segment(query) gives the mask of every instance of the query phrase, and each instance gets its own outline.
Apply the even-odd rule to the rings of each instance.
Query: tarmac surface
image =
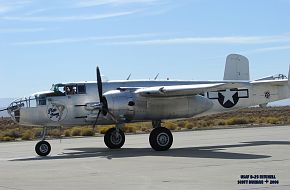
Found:
[[[0,143],[0,190],[26,190],[93,189],[105,190],[110,189],[132,189],[136,190],[140,189],[177,190],[189,189],[206,190],[217,189],[226,190],[243,189],[272,190],[290,190],[290,126],[277,126],[275,127],[266,127],[210,130],[174,133],[174,143],[172,148],[165,152],[156,152],[151,150],[148,140],[148,135],[127,135],[124,147],[119,150],[109,150],[105,147],[102,137],[80,138],[58,140],[50,140],[52,151],[49,157],[44,158],[38,157],[34,151],[35,141]],[[261,175],[275,175],[276,179],[260,179]],[[264,184],[238,184],[239,179],[242,183],[257,182],[261,180]],[[252,179],[241,179],[241,175],[249,175]],[[279,184],[268,184],[272,182],[277,182],[278,179]]]

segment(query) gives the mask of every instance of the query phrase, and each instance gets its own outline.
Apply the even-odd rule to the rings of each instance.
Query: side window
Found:
[[[64,87],[65,94],[68,95],[82,94],[86,94],[86,88],[85,84],[75,84],[73,85],[68,85]]]
[[[46,97],[39,97],[38,100],[38,105],[46,105]]]
[[[30,107],[36,107],[37,105],[37,101],[35,97],[31,97],[29,98],[30,100]]]
[[[84,85],[77,85],[77,93],[80,94],[86,94],[86,86]]]
[[[67,95],[71,95],[76,94],[76,86],[70,85],[69,86],[65,86],[65,92]]]

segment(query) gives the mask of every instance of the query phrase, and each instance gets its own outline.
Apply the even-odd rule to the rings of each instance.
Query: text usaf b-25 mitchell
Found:
[[[286,76],[282,75],[267,77],[258,80],[250,81],[249,70],[249,63],[247,58],[236,54],[232,54],[227,57],[224,77],[224,81],[183,81],[135,80],[113,81],[102,82],[99,68],[97,68],[97,82],[83,82],[55,84],[50,91],[36,93],[29,97],[19,99],[12,102],[9,107],[0,111],[7,110],[13,120],[21,125],[32,126],[43,126],[43,138],[35,147],[36,153],[41,156],[46,156],[50,153],[51,147],[49,143],[45,141],[46,127],[85,125],[107,125],[115,124],[115,128],[111,128],[105,133],[104,140],[107,147],[113,149],[121,148],[124,144],[125,140],[125,136],[122,130],[122,126],[126,123],[140,122],[145,121],[152,121],[153,130],[150,134],[149,141],[151,146],[154,150],[161,151],[168,150],[171,146],[173,142],[173,137],[171,131],[161,126],[161,121],[165,120],[196,117],[234,110],[257,105],[264,106],[270,102],[290,98],[290,83]]]

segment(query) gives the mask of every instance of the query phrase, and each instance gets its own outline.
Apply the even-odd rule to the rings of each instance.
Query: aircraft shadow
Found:
[[[117,150],[112,150],[105,148],[77,148],[65,149],[64,153],[58,155],[45,157],[37,157],[9,160],[12,161],[22,161],[45,160],[56,160],[67,159],[90,158],[94,157],[99,158],[113,159],[118,158],[139,157],[152,156],[167,157],[190,158],[204,158],[223,159],[236,160],[240,160],[263,159],[272,157],[267,155],[261,155],[241,153],[230,152],[226,149],[244,147],[260,146],[275,145],[290,145],[290,141],[253,141],[251,142],[243,142],[239,144],[226,145],[208,146],[193,147],[179,148],[173,148],[168,151],[161,152],[157,152],[149,148],[124,148]]]

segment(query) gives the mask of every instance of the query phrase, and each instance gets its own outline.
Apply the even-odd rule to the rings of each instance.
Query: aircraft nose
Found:
[[[20,111],[21,107],[25,106],[24,105],[22,101],[20,100],[16,100],[12,102],[7,109],[7,110],[13,121],[19,123],[20,121]]]

